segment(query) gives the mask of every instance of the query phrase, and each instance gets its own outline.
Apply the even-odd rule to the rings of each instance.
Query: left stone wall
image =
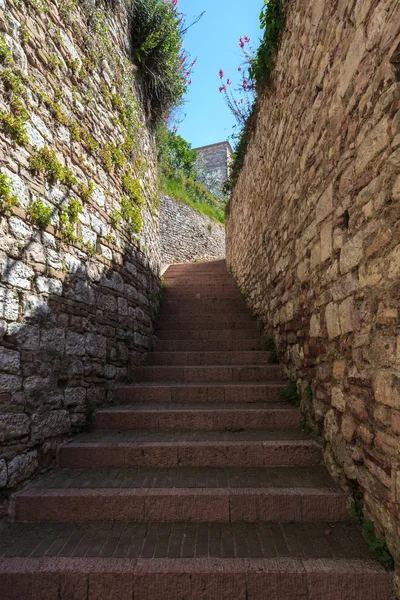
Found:
[[[158,309],[160,257],[155,158],[152,136],[146,127],[128,51],[127,17],[121,4],[109,12],[80,3],[33,0],[17,3],[0,1],[0,144],[0,170],[9,195],[19,203],[0,215],[0,515],[7,513],[9,493],[20,483],[51,463],[62,438],[88,427],[95,408],[113,401],[113,389],[118,381],[130,378],[131,367],[140,362],[152,344],[154,320]],[[53,165],[69,169],[65,177],[52,173],[50,162],[33,172],[31,158],[44,148],[55,152]],[[133,235],[137,213],[127,212],[123,197],[143,201],[141,234]],[[31,207],[45,215],[50,208],[50,223],[38,224]]]

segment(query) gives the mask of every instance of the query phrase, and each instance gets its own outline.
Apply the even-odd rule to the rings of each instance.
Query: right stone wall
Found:
[[[303,407],[310,423],[316,424],[326,440],[325,461],[335,477],[350,489],[354,483],[363,493],[366,512],[386,538],[395,559],[400,560],[400,96],[400,4],[398,0],[289,0],[287,24],[276,63],[275,88],[262,102],[241,175],[232,195],[227,222],[227,261],[253,311],[265,322],[267,332],[275,337],[280,359],[286,366],[289,377],[299,382]]]

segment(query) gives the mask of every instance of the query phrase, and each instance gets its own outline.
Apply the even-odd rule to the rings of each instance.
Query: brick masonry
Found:
[[[142,214],[143,228],[139,240],[131,239],[123,223],[114,227],[110,218],[113,209],[119,209],[122,196],[121,171],[115,168],[105,171],[101,150],[124,139],[110,96],[123,88],[119,83],[133,68],[127,59],[126,16],[119,4],[111,15],[98,13],[109,28],[107,38],[119,60],[119,68],[107,60],[91,66],[87,45],[91,41],[99,52],[107,40],[94,38],[94,15],[91,28],[81,8],[65,11],[64,3],[47,2],[48,11],[40,10],[39,3],[13,3],[0,1],[0,32],[14,56],[14,67],[22,70],[26,91],[22,97],[29,115],[27,126],[29,144],[24,148],[17,145],[2,131],[0,135],[0,171],[6,174],[20,205],[10,213],[0,215],[0,487],[4,491],[0,504],[0,514],[7,512],[9,492],[40,468],[51,464],[59,441],[72,432],[86,427],[95,408],[112,402],[115,383],[127,379],[132,366],[140,363],[153,341],[153,323],[158,308],[160,285],[159,215],[154,199],[156,186],[154,145],[137,100],[138,137],[135,142],[138,155],[146,164],[140,175],[145,204]],[[30,153],[46,144],[56,151],[58,160],[72,170],[79,184],[94,183],[94,191],[90,199],[82,202],[78,186],[51,185],[29,171],[28,160]],[[70,129],[56,121],[44,103],[40,103],[37,89],[52,100],[58,93],[59,107],[70,121],[75,118],[99,144],[98,150],[90,154],[81,141],[71,139]],[[83,207],[77,232],[82,242],[68,243],[62,240],[57,228],[60,209],[71,198],[77,198]],[[51,225],[41,232],[29,219],[27,210],[33,198],[38,198],[52,210]],[[77,77],[75,65],[93,68],[90,76]],[[8,98],[1,87],[0,110],[9,111]],[[21,45],[22,30],[29,36]],[[58,76],[54,72],[54,65],[58,65]]]
[[[399,565],[400,541],[400,324],[399,317],[400,243],[400,74],[400,6],[397,0],[352,0],[348,2],[334,2],[293,0],[289,3],[287,25],[277,60],[274,91],[263,100],[240,178],[232,196],[227,224],[227,260],[251,308],[263,321],[269,334],[275,335],[280,359],[291,378],[299,383],[304,411],[326,438],[325,460],[332,474],[348,489],[355,483],[363,491],[367,516],[373,519],[378,531],[386,534],[389,547]]]
[[[223,225],[216,222],[204,215],[197,212],[190,207],[167,196],[161,196],[160,213],[160,230],[161,258],[163,263],[189,262],[196,259],[207,260],[215,258],[223,258],[225,254],[225,229]]]

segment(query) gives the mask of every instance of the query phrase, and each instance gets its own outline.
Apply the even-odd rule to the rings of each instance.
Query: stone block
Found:
[[[333,185],[331,184],[325,191],[320,198],[317,203],[316,208],[316,222],[318,223],[324,220],[333,210]]]
[[[54,410],[49,413],[41,414],[42,413],[33,414],[31,422],[31,435],[33,440],[42,440],[51,437],[56,437],[68,433],[71,425],[68,411],[64,410]]]
[[[79,407],[83,408],[86,404],[86,396],[87,392],[86,388],[80,387],[75,388],[70,388],[65,390],[65,396],[64,403],[65,407]]]
[[[380,403],[394,408],[400,410],[400,376],[398,372],[389,370],[379,370],[375,376],[373,386],[374,390],[375,400]]]
[[[311,315],[310,324],[310,337],[322,337],[321,320],[320,315],[316,314]]]
[[[28,435],[30,422],[28,416],[24,414],[14,413],[8,414],[0,414],[0,443],[9,442]]]
[[[351,239],[345,244],[341,250],[340,257],[340,270],[343,275],[353,269],[354,267],[358,266],[362,259],[364,254],[363,247],[363,235],[361,231]]]
[[[19,298],[17,292],[0,285],[0,318],[4,319],[7,321],[16,321],[18,317],[19,309]]]
[[[6,461],[4,459],[0,459],[0,489],[6,486],[7,482],[7,478],[8,478]]]
[[[107,348],[107,339],[103,336],[91,333],[86,335],[86,340],[85,344],[88,354],[93,357],[100,358],[106,358]]]
[[[340,73],[338,91],[341,97],[343,98],[353,78],[357,72],[361,61],[366,50],[366,41],[363,27],[359,26],[349,47],[346,58]]]
[[[18,374],[20,367],[20,353],[16,351],[10,350],[0,346],[0,372],[14,374]]]
[[[36,281],[36,287],[39,293],[48,295],[52,295],[61,296],[63,291],[63,286],[62,282],[58,279],[39,276]]]
[[[27,479],[35,472],[38,467],[37,452],[35,451],[32,451],[22,454],[16,456],[8,462],[8,479],[7,486],[11,488],[15,486],[19,483]]]
[[[0,374],[0,394],[7,393],[13,393],[19,390],[22,386],[22,378],[16,375]]]
[[[41,350],[43,350],[49,353],[54,353],[63,354],[65,350],[65,330],[60,328],[52,328],[54,329],[44,330],[41,331],[40,346]]]
[[[324,226],[321,231],[320,237],[321,243],[321,261],[324,262],[329,259],[332,255],[332,233],[333,231],[332,222],[327,222]]]
[[[395,248],[390,254],[388,258],[389,264],[388,275],[390,279],[394,279],[400,277],[400,244],[395,247]]]
[[[84,335],[69,331],[67,331],[66,336],[66,343],[65,350],[67,355],[81,356],[85,355],[86,351],[85,345],[86,341],[85,335]]]
[[[340,336],[341,332],[340,328],[339,311],[338,305],[334,303],[330,303],[326,308],[325,313],[326,324],[328,333],[328,338],[331,340],[339,336]]]
[[[340,387],[333,387],[331,393],[331,403],[335,408],[341,412],[345,412],[346,408],[346,400],[345,395],[343,391]]]
[[[364,171],[369,163],[381,152],[387,147],[388,147],[390,142],[388,130],[389,124],[387,115],[365,136],[363,136],[357,150],[356,169],[356,174],[359,175]]]
[[[354,297],[350,297],[345,300],[339,305],[339,311],[340,325],[341,333],[344,334],[351,332],[355,329],[355,323],[356,321],[354,305]]]
[[[35,273],[32,268],[20,261],[11,259],[6,259],[3,264],[2,269],[2,280],[10,285],[27,290],[31,289],[31,283]]]

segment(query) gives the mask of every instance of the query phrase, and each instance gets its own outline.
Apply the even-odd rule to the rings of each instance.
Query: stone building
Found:
[[[229,170],[230,162],[233,151],[229,141],[225,141],[197,148],[195,148],[198,154],[197,166],[200,172],[200,179],[212,194],[219,196],[222,191],[222,187],[229,175]]]

